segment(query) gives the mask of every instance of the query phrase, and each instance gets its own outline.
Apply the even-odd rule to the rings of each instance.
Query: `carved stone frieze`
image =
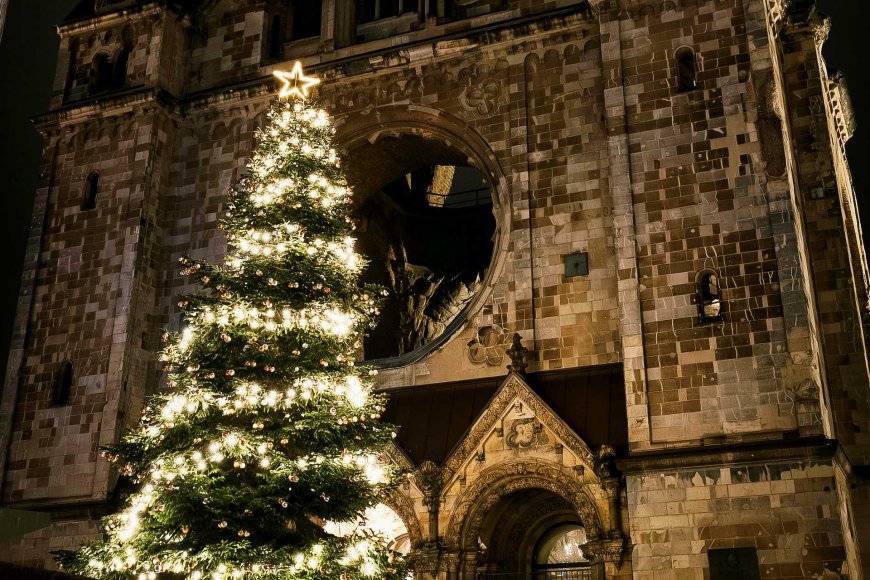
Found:
[[[445,566],[449,568],[451,563],[445,549],[436,542],[428,542],[409,553],[408,560],[411,569],[419,574],[424,573],[436,576]]]
[[[421,545],[423,541],[422,529],[411,499],[408,495],[398,490],[394,490],[384,499],[384,504],[391,508],[400,518],[408,531],[411,547],[415,548]]]
[[[389,445],[388,445],[384,452],[389,462],[405,470],[410,471],[414,469],[414,464],[403,450],[394,441]]]

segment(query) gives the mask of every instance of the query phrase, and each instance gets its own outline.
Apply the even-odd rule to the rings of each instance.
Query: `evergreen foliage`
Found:
[[[105,539],[56,556],[64,568],[96,578],[292,578],[309,579],[404,578],[403,563],[373,535],[360,532],[342,539],[324,532],[324,522],[355,520],[365,509],[383,500],[397,474],[378,459],[393,436],[393,427],[378,422],[384,401],[372,393],[368,373],[353,364],[362,347],[362,334],[376,312],[377,288],[360,285],[359,273],[364,264],[354,252],[348,208],[351,197],[330,142],[334,132],[327,114],[304,101],[280,100],[269,111],[269,126],[257,134],[258,144],[246,174],[229,194],[228,209],[221,222],[231,249],[223,265],[182,258],[183,273],[195,277],[204,290],[180,300],[187,326],[179,334],[167,335],[162,359],[167,364],[169,392],[150,398],[139,427],[106,451],[106,456],[142,487],[127,499],[125,510],[104,519]]]

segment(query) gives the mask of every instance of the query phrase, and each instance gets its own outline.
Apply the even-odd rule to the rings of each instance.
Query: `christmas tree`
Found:
[[[126,500],[125,509],[104,519],[105,539],[57,556],[64,568],[96,578],[356,578],[404,578],[402,563],[372,535],[361,531],[342,539],[324,532],[325,522],[353,520],[384,497],[395,474],[378,459],[394,435],[392,427],[378,422],[383,401],[371,392],[368,374],[354,365],[365,329],[376,310],[376,289],[361,285],[358,278],[363,263],[354,251],[348,207],[351,197],[331,142],[333,132],[328,115],[303,99],[316,80],[304,76],[298,64],[291,73],[275,73],[285,83],[279,101],[269,110],[269,126],[260,131],[248,171],[229,193],[226,215],[220,220],[231,249],[223,265],[182,258],[183,272],[196,278],[204,290],[180,300],[186,324],[181,333],[167,336],[162,358],[168,368],[168,392],[150,398],[139,427],[104,454],[141,487]]]

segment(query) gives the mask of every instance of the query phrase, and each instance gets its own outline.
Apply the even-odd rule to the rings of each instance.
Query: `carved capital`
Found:
[[[438,542],[427,542],[418,549],[410,553],[408,557],[408,561],[411,568],[418,573],[427,573],[436,576],[441,569],[446,565],[450,570],[458,569],[458,559],[454,556],[448,555],[443,547]]]
[[[600,487],[604,493],[608,498],[616,497],[621,487],[621,478],[617,477],[609,477],[600,481]]]
[[[624,537],[613,538],[603,539],[588,542],[582,545],[581,549],[584,555],[593,563],[608,562],[614,562],[617,568],[620,568],[627,551],[627,543]]]

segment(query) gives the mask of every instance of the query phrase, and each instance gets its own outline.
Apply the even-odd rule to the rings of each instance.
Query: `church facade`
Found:
[[[135,424],[145,397],[164,386],[157,358],[164,329],[179,329],[177,295],[195,290],[177,269],[178,257],[221,260],[227,244],[217,224],[227,190],[242,173],[276,88],[271,74],[298,61],[321,80],[316,98],[333,117],[360,225],[360,242],[391,302],[365,350],[389,399],[386,418],[400,427],[390,458],[412,474],[385,506],[397,519],[396,548],[407,553],[418,579],[580,578],[863,578],[870,573],[870,407],[868,268],[844,146],[855,127],[844,81],[828,71],[820,53],[830,25],[809,0],[208,0],[196,1],[84,0],[64,23],[51,109],[34,120],[45,146],[11,351],[0,407],[0,509],[22,516],[18,529],[0,540],[0,561],[50,567],[52,550],[71,548],[99,533],[98,519],[116,504],[120,479],[98,452]]]

